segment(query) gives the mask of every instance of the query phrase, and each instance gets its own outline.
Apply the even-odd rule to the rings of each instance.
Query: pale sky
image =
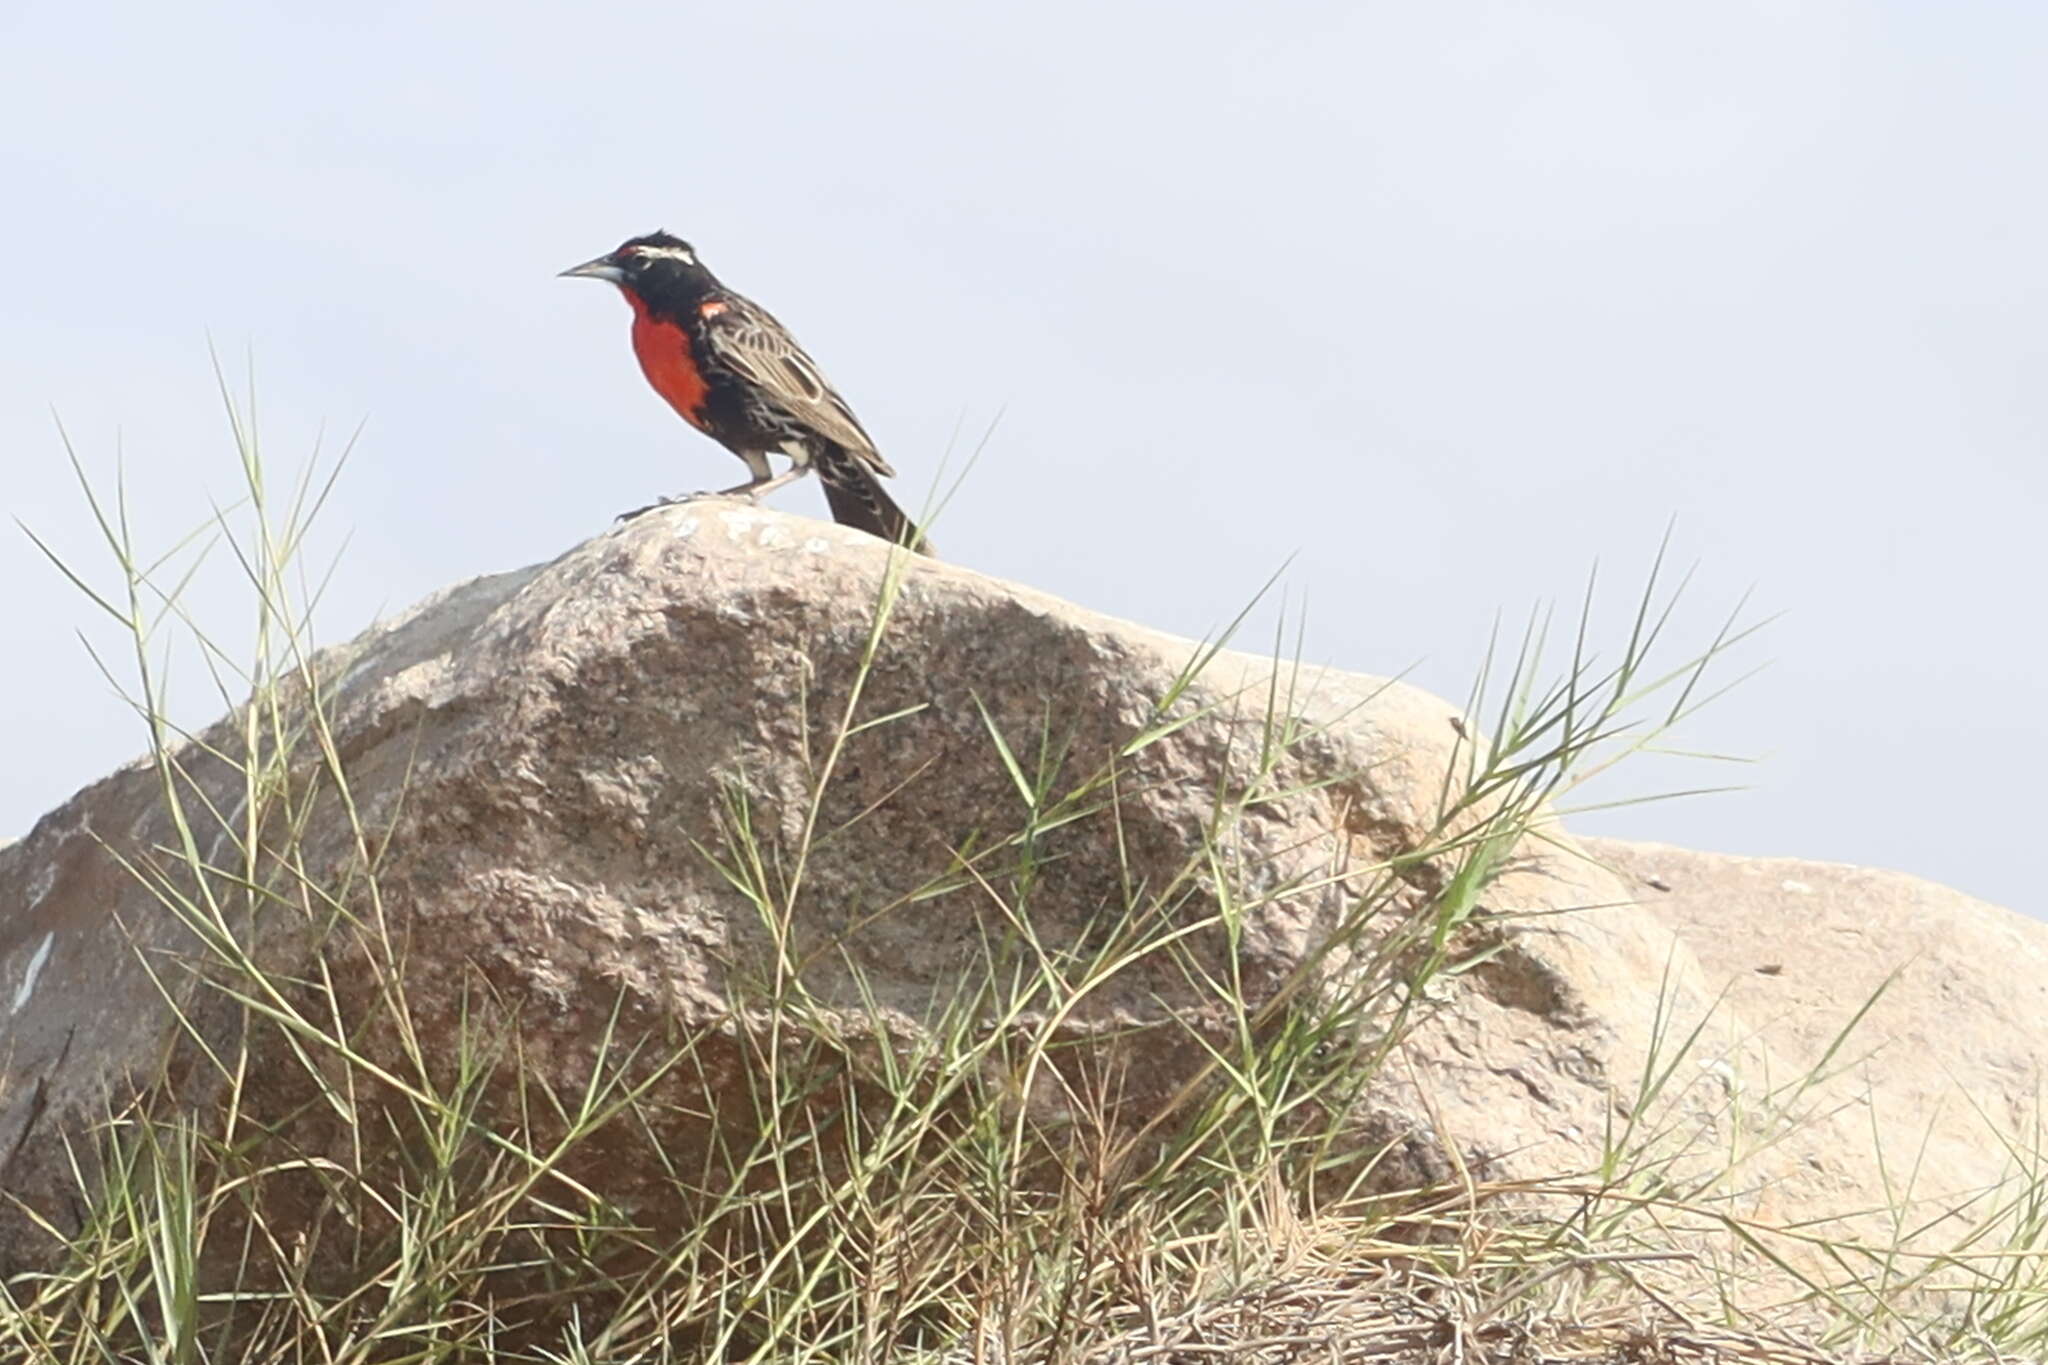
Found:
[[[571,6],[357,3],[339,7],[1,3],[0,427],[6,510],[88,566],[103,566],[49,416],[58,410],[94,473],[111,477],[118,438],[144,539],[167,546],[237,486],[206,347],[255,362],[265,448],[276,470],[366,421],[323,525],[347,542],[320,621],[335,640],[447,583],[552,557],[655,495],[737,481],[740,464],[680,424],[637,375],[612,291],[553,273],[656,226],[687,236],[726,281],[776,311],[821,362],[920,502],[949,445],[996,428],[937,531],[948,559],[1159,628],[1200,636],[1229,619],[1279,568],[1290,612],[1306,605],[1308,659],[1464,696],[1495,614],[1577,597],[1595,560],[1618,615],[1675,515],[1674,558],[1700,569],[1679,620],[1697,643],[1746,589],[1772,624],[1729,669],[1770,665],[1687,730],[1692,747],[1756,756],[1755,765],[1645,768],[1604,793],[1739,782],[1749,789],[1587,818],[1581,827],[1711,849],[1900,867],[2038,915],[2035,793],[2048,759],[2041,610],[2048,431],[2048,8],[2036,3],[1544,3],[752,3]],[[0,541],[14,643],[0,689],[12,730],[0,788],[0,838],[140,749],[143,739],[75,637],[113,642],[81,598],[11,529]],[[194,610],[230,633],[251,614],[225,572],[194,587]],[[797,486],[773,505],[822,516],[817,489]],[[190,721],[215,709],[189,676]]]

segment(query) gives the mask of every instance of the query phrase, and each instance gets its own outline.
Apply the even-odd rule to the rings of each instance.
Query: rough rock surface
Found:
[[[628,1029],[690,1029],[726,1019],[733,974],[773,971],[774,935],[714,860],[741,809],[771,856],[803,846],[814,792],[830,766],[790,929],[793,957],[816,952],[808,981],[821,1000],[857,1011],[857,976],[906,1031],[975,967],[999,915],[974,879],[931,890],[962,854],[1021,825],[1026,805],[991,728],[1032,773],[1049,752],[1066,782],[1116,763],[1118,817],[1076,820],[1043,837],[1029,912],[1041,940],[1075,943],[1098,931],[1101,910],[1182,876],[1223,791],[1250,784],[1275,695],[1301,730],[1225,840],[1228,866],[1256,900],[1238,951],[1247,993],[1270,991],[1311,951],[1374,867],[1428,844],[1460,738],[1451,707],[1403,685],[1343,673],[1292,674],[1257,656],[1221,653],[1165,711],[1179,727],[1132,752],[1131,739],[1157,720],[1198,648],[944,563],[904,562],[859,533],[734,504],[695,504],[647,516],[544,565],[456,586],[322,658],[339,751],[367,828],[391,833],[380,871],[386,912],[408,945],[408,983],[426,1037],[453,1035],[477,974],[516,1012],[527,1057],[572,1092],[616,1010]],[[2039,1073],[2048,930],[1908,880],[1599,844],[1599,865],[1562,839],[1534,845],[1489,892],[1479,928],[1498,951],[1480,967],[1439,984],[1430,1015],[1360,1115],[1360,1134],[1391,1145],[1388,1185],[1457,1177],[1537,1179],[1593,1166],[1604,1134],[1623,1127],[1645,1060],[1712,1015],[1659,1124],[1746,1149],[1730,1208],[1791,1221],[1851,1214],[1882,1201],[1866,1098],[1897,1161],[1930,1111],[1968,1118],[1971,1098],[2017,1130]],[[75,1215],[64,1148],[133,1080],[159,1069],[175,1038],[156,980],[190,997],[189,938],[113,857],[173,842],[156,769],[142,764],[88,786],[0,857],[0,1183],[59,1226]],[[1094,995],[1064,1026],[1073,1036],[1119,1035],[1133,1078],[1124,1099],[1142,1113],[1201,1063],[1184,1029],[1208,1007],[1175,971],[1147,968]],[[1792,1088],[1867,989],[1897,965],[1904,975],[1850,1049],[1875,1060],[1821,1086]],[[1975,1189],[2000,1177],[2005,1152],[1982,1121],[1944,1127],[1938,1183]],[[892,562],[902,581],[855,715],[874,720],[829,758]],[[310,866],[343,868],[354,845],[330,800],[306,840]],[[285,920],[253,941],[277,969],[302,970],[314,939]],[[31,1261],[46,1243],[24,1217],[0,1209],[0,1271]],[[233,772],[190,754],[190,781],[232,820],[242,794]],[[1401,905],[1426,904],[1443,868],[1411,865],[1396,892]],[[1200,916],[1212,891],[1197,877],[1176,914]],[[1209,932],[1188,949],[1212,964],[1226,948]],[[1771,1107],[1791,1095],[1799,1123]]]
[[[1881,1154],[1895,1198],[1910,1196],[1923,1213],[1954,1206],[2014,1173],[2012,1154],[1998,1139],[2002,1135],[2023,1151],[2032,1144],[2048,1043],[2048,925],[1905,873],[1790,858],[1740,857],[1587,837],[1586,852],[1620,875],[1640,904],[1692,950],[1730,1019],[1741,1021],[1777,1062],[1779,1089],[1818,1071],[1828,1079],[1807,1088],[1801,1108],[1832,1112],[1843,1134],[1840,1146],[1819,1152],[1780,1213],[1794,1217],[1812,1207],[1809,1185],[1879,1204],[1877,1158]]]

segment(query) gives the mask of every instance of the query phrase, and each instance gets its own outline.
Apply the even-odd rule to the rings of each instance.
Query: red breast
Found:
[[[709,388],[696,362],[692,340],[685,329],[673,321],[654,316],[634,290],[626,288],[622,291],[632,308],[631,342],[636,356],[651,386],[691,425],[703,428],[701,413]]]

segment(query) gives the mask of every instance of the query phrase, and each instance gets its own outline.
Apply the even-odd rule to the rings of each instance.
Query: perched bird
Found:
[[[717,495],[754,499],[814,469],[818,473],[835,520],[930,554],[910,519],[882,488],[880,477],[894,474],[852,412],[782,325],[760,306],[726,287],[700,262],[690,244],[661,231],[628,240],[612,252],[561,272],[565,276],[604,280],[616,284],[632,309],[631,342],[650,385],[684,420],[742,458],[752,478]],[[792,468],[776,476],[767,457],[774,452],[789,457]],[[684,494],[635,510],[626,518],[685,499]]]

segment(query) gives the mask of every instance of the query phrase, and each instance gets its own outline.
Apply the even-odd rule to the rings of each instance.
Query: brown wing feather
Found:
[[[849,451],[880,475],[894,475],[844,400],[832,389],[815,363],[766,310],[733,294],[721,300],[726,306],[715,311],[706,310],[704,327],[707,344],[715,356],[806,428]]]

